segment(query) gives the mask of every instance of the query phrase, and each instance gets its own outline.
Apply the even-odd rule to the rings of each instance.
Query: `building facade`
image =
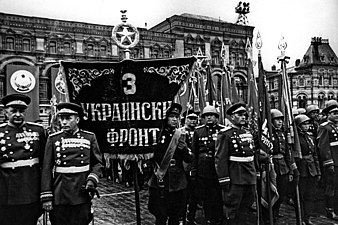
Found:
[[[289,82],[290,91],[292,98],[292,104],[294,108],[304,108],[308,105],[313,104],[318,105],[320,109],[324,108],[326,102],[331,99],[335,99],[338,100],[338,59],[335,53],[330,46],[328,39],[323,39],[320,37],[313,37],[311,40],[311,44],[301,60],[296,60],[295,65],[288,68],[287,71]],[[267,78],[269,85],[269,92],[271,107],[274,108],[278,108],[281,73],[280,70],[267,71]]]
[[[36,94],[34,101],[38,102],[38,112],[37,116],[47,122],[52,92],[52,84],[59,67],[59,60],[114,62],[123,60],[123,52],[111,38],[113,26],[94,24],[72,21],[56,20],[52,19],[0,13],[0,98],[9,93],[11,89],[10,82],[13,72],[17,69],[30,70],[37,80],[34,90]],[[237,81],[238,88],[242,97],[246,96],[247,82],[247,59],[245,48],[247,40],[252,41],[254,27],[234,24],[208,17],[186,14],[171,16],[150,29],[138,28],[140,38],[138,44],[130,51],[130,57],[136,59],[181,57],[195,55],[200,48],[204,55],[210,56],[213,75],[222,74],[221,59],[221,52],[222,42],[226,45],[230,65],[234,67],[233,75]]]

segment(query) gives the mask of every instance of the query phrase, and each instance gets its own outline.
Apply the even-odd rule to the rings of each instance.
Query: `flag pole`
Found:
[[[286,65],[289,61],[290,57],[285,55],[285,49],[287,48],[287,44],[284,39],[284,37],[282,37],[279,43],[278,47],[281,51],[281,56],[278,57],[278,60],[281,64],[281,68],[282,74],[281,78],[282,86],[282,92],[285,106],[284,104],[285,125],[287,129],[285,129],[286,133],[287,141],[291,148],[292,157],[297,158],[302,158],[300,147],[297,130],[293,121],[292,106],[292,97],[290,93],[289,83],[287,74]],[[294,181],[294,186],[296,201],[295,205],[296,217],[296,225],[302,225],[302,220],[300,202],[299,190],[298,183]]]
[[[264,137],[262,133],[266,132],[264,135],[266,136],[266,141],[272,137],[272,130],[271,123],[270,108],[268,98],[266,79],[266,77],[262,63],[261,50],[263,43],[259,32],[258,31],[255,45],[258,51],[259,87],[258,91],[259,93],[258,97],[259,99],[259,121],[260,127],[259,131],[262,132],[259,134],[260,138]],[[271,181],[270,177],[271,169],[271,163],[270,158],[264,165],[266,181],[267,199],[269,222],[270,225],[273,225],[273,214],[271,196]],[[272,145],[271,141],[269,146],[268,144],[264,150],[268,155],[271,159],[271,149],[267,148]],[[263,167],[260,167],[260,176],[263,180]],[[264,127],[263,127],[265,123],[267,127]],[[263,183],[261,179],[261,186]],[[263,128],[266,130],[262,131]]]

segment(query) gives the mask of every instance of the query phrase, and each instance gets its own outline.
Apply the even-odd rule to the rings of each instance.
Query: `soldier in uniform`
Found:
[[[184,163],[185,172],[187,177],[188,184],[187,189],[187,206],[188,204],[187,211],[187,225],[194,225],[196,224],[195,220],[195,216],[197,208],[198,200],[194,187],[195,185],[193,181],[192,183],[191,177],[192,163]],[[187,134],[186,137],[186,141],[188,148],[192,155],[194,157],[192,153],[192,140],[195,128],[196,128],[198,120],[198,115],[190,110],[186,116],[184,123],[184,127],[180,128]]]
[[[297,167],[291,154],[291,150],[289,145],[287,144],[283,128],[283,124],[284,116],[281,111],[275,109],[271,109],[272,129],[272,134],[273,150],[272,154],[273,162],[275,170],[277,176],[276,178],[277,190],[279,194],[279,198],[273,206],[273,218],[275,221],[280,217],[279,212],[280,206],[286,196],[287,192],[287,188],[288,184],[294,180],[294,177],[296,183],[299,176],[299,171],[298,173]]]
[[[28,96],[17,94],[6,95],[2,100],[5,114],[8,120],[6,123],[0,125],[0,225],[36,225],[38,219],[42,212],[39,196],[40,190],[41,166],[46,140],[44,129],[41,125],[24,121],[27,107],[31,100]]]
[[[179,225],[179,218],[185,208],[187,181],[183,165],[183,161],[188,162],[192,162],[192,157],[188,149],[186,142],[186,134],[179,129],[178,128],[182,106],[176,103],[172,103],[172,104],[166,113],[166,117],[163,121],[163,127],[154,150],[154,156],[152,160],[155,169],[149,181],[149,200],[148,205],[149,211],[156,217],[156,225],[164,225],[168,223],[170,225]]]
[[[204,108],[201,116],[204,120],[206,124],[196,127],[193,137],[192,145],[192,149],[194,156],[194,163],[192,171],[193,180],[198,184],[194,187],[198,189],[199,195],[204,204],[203,205],[205,216],[208,225],[221,224],[222,216],[222,206],[221,191],[215,168],[215,143],[218,132],[225,127],[218,124],[218,120],[219,116],[215,107],[209,105]]]
[[[91,220],[91,199],[95,193],[102,167],[102,158],[95,134],[91,132],[79,129],[78,124],[83,114],[83,110],[80,105],[73,103],[61,103],[56,106],[58,110],[57,115],[59,119],[62,130],[53,134],[48,137],[46,147],[43,164],[41,188],[41,199],[44,209],[50,212],[50,218],[52,225],[87,225]]]
[[[296,164],[300,174],[299,181],[300,204],[303,221],[306,225],[313,225],[310,218],[313,213],[314,208],[315,192],[315,187],[317,182],[319,182],[321,174],[317,154],[316,145],[312,136],[308,132],[310,125],[310,118],[303,114],[296,116],[294,120],[298,130],[299,140],[302,154],[302,158],[296,158]]]
[[[306,115],[310,118],[309,123],[309,127],[308,132],[311,133],[312,137],[316,140],[317,136],[317,133],[319,125],[319,111],[320,111],[318,106],[316,105],[310,105],[306,107]]]
[[[327,102],[326,107],[322,110],[327,116],[327,121],[321,124],[320,124],[317,137],[318,141],[318,145],[320,156],[323,166],[323,172],[322,170],[324,185],[324,192],[326,204],[327,217],[338,221],[338,155],[338,104],[336,100],[331,100]]]
[[[234,225],[244,224],[245,214],[252,205],[254,201],[256,180],[256,172],[254,160],[254,156],[255,152],[253,136],[248,130],[244,128],[246,124],[247,115],[247,111],[244,103],[234,103],[226,112],[231,118],[232,124],[220,131],[217,137],[216,143],[215,164],[218,180],[222,188],[224,205],[225,204],[227,224]]]

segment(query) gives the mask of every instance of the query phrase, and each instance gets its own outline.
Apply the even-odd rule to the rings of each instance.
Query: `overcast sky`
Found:
[[[116,25],[121,23],[121,9],[127,9],[128,22],[137,27],[145,27],[146,22],[149,28],[176,14],[177,15],[184,13],[195,14],[217,18],[227,22],[236,23],[237,16],[234,10],[240,0],[120,0],[122,1],[114,0],[0,0],[0,11],[6,13],[34,16],[107,25]],[[311,37],[321,37],[329,40],[330,45],[337,55],[338,53],[338,0],[247,0],[250,4],[250,12],[248,15],[250,25],[255,27],[254,33],[255,38],[258,30],[260,33],[263,41],[262,54],[265,69],[270,69],[273,64],[277,65],[277,58],[280,54],[280,50],[278,50],[278,43],[283,35],[288,45],[286,50],[286,54],[291,57],[290,64],[293,65],[296,59],[301,59],[307,50],[311,41]],[[254,51],[254,57],[257,58],[257,51]]]

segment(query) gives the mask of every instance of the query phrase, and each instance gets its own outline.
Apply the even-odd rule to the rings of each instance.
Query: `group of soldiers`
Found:
[[[87,225],[91,220],[91,199],[96,192],[99,176],[101,176],[102,158],[95,134],[78,128],[78,124],[83,115],[83,109],[75,103],[61,103],[57,105],[59,122],[63,130],[49,135],[41,124],[26,121],[25,117],[27,108],[31,101],[28,96],[20,94],[6,95],[2,100],[5,116],[7,121],[0,125],[0,225],[36,225],[44,210],[49,212],[50,222],[54,225]]]
[[[244,224],[248,214],[260,215],[259,221],[264,224],[271,224],[284,216],[279,213],[280,206],[288,194],[288,187],[298,186],[302,223],[307,225],[312,224],[311,218],[313,214],[315,197],[315,187],[320,183],[324,190],[327,217],[338,221],[338,167],[338,102],[330,99],[322,111],[316,105],[309,105],[305,110],[294,112],[294,122],[296,126],[302,155],[298,157],[293,154],[292,146],[287,140],[283,113],[276,109],[271,109],[273,151],[266,152],[259,148],[257,137],[248,127],[248,112],[245,104],[240,102],[230,106],[226,111],[229,123],[225,126],[219,124],[220,115],[213,105],[206,106],[200,115],[192,111],[187,111],[183,118],[184,125],[181,126],[182,106],[173,102],[166,113],[157,142],[152,146],[154,155],[151,161],[153,167],[149,182],[149,210],[155,217],[156,225],[178,225],[182,222],[188,225],[195,225],[196,210],[202,206],[207,225],[219,225],[223,224],[236,225]],[[31,98],[20,94],[6,95],[2,100],[7,121],[0,125],[0,225],[35,225],[43,210],[48,211],[52,225],[85,225],[91,221],[91,200],[95,194],[102,170],[102,156],[94,133],[79,129],[78,124],[84,114],[81,106],[74,103],[61,103],[57,105],[57,117],[62,130],[49,135],[40,124],[25,121],[25,115]],[[261,168],[267,164],[272,165],[272,177],[279,197],[271,201],[272,211],[262,205],[260,199],[262,189],[260,178],[262,174]],[[319,113],[325,115],[319,119]]]
[[[295,208],[300,207],[301,224],[312,225],[311,217],[314,216],[315,190],[323,189],[325,200],[325,208],[328,218],[338,221],[338,189],[337,185],[338,147],[338,104],[336,100],[329,100],[322,111],[315,105],[309,105],[305,109],[293,110],[293,116],[298,135],[301,154],[295,155],[294,143],[289,143],[284,122],[285,115],[278,109],[271,109],[272,135],[271,139],[273,147],[271,152],[265,152],[259,147],[258,138],[248,127],[248,113],[245,103],[235,103],[228,108],[226,113],[230,123],[225,126],[219,124],[219,114],[214,106],[206,106],[200,115],[189,111],[183,117],[184,125],[180,127],[180,121],[182,108],[179,104],[173,103],[164,120],[160,137],[154,149],[154,172],[150,182],[149,195],[149,209],[156,219],[156,225],[168,224],[172,225],[181,223],[189,225],[197,224],[195,220],[196,209],[202,206],[207,225],[236,224],[245,224],[249,214],[258,216],[260,224],[274,224],[284,216],[279,213],[281,204],[289,197],[296,202],[296,187],[299,191],[298,201]],[[274,186],[277,197],[273,197],[270,204],[262,204],[261,199],[263,190],[261,176],[265,164],[271,164],[270,177]],[[267,206],[272,205],[271,212]]]

